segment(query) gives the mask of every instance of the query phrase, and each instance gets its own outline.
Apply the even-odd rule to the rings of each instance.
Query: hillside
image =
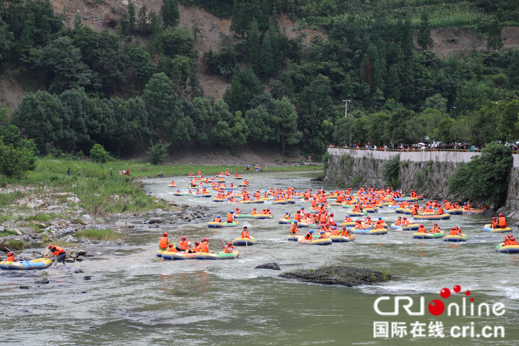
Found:
[[[219,18],[199,7],[179,4],[180,18],[180,24],[185,26],[191,31],[196,24],[201,30],[196,46],[199,51],[198,67],[200,72],[200,82],[206,96],[221,99],[225,91],[231,84],[230,78],[219,75],[209,74],[204,71],[205,67],[202,62],[202,55],[211,49],[216,50],[220,49],[225,36],[233,36],[230,30],[231,18]],[[81,0],[73,2],[65,0],[50,0],[55,12],[60,15],[64,23],[71,26],[76,13],[80,13],[84,24],[99,32],[107,26],[103,19],[107,17],[117,17],[120,8],[125,8],[129,3],[125,0],[106,0],[102,1],[92,0]],[[430,31],[434,42],[432,49],[439,57],[445,58],[452,54],[467,54],[474,51],[486,51],[486,36],[473,34],[469,29],[461,28],[441,28]],[[11,111],[15,109],[25,92],[21,84],[14,75],[7,74],[0,81],[0,105],[6,105],[10,107]],[[503,29],[503,40],[504,48],[519,48],[519,27],[506,25]],[[295,38],[298,34],[292,30],[297,24],[285,14],[280,14],[279,21],[281,28],[286,28],[288,38]],[[145,3],[149,11],[159,12],[163,0],[152,0],[148,1],[136,0],[135,4],[138,9]],[[311,37],[315,35],[328,36],[326,32],[309,29],[303,30]],[[114,28],[108,27],[111,33],[115,33]]]

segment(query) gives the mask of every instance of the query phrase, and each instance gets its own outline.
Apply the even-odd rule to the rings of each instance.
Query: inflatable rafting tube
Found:
[[[379,235],[384,235],[388,233],[387,229],[372,229],[374,228],[368,229],[356,229],[352,228],[351,231],[352,232],[356,234],[360,234]]]
[[[251,185],[245,184],[240,183],[239,185],[238,183],[238,187],[248,187]]]
[[[444,237],[443,236],[443,241],[454,242],[465,242],[468,240],[468,236],[464,234],[460,235],[448,235]]]
[[[365,215],[367,215],[367,211],[365,214],[360,212],[350,212],[346,214],[350,217],[361,217]]]
[[[216,228],[231,227],[235,227],[239,225],[239,223],[237,222],[228,223],[216,222],[208,222],[208,227],[211,228]]]
[[[332,240],[332,242],[349,242],[355,240],[355,239],[354,235],[343,236],[339,235],[329,235],[327,238]]]
[[[30,270],[45,269],[51,266],[53,261],[51,259],[42,258],[29,261],[16,261],[18,262],[4,261],[0,262],[0,269],[9,270]]]
[[[196,197],[201,197],[210,198],[211,196],[211,194],[209,193],[205,194],[197,194],[199,195],[195,194],[192,196]]]
[[[504,242],[496,246],[496,251],[502,253],[519,253],[519,245],[510,245],[504,246]]]
[[[463,209],[450,209],[445,212],[451,215],[461,215],[465,212],[464,211]]]
[[[486,224],[483,229],[486,231],[488,231],[494,233],[508,233],[512,232],[512,228],[511,227],[501,228],[492,228],[491,224]]]
[[[179,260],[196,259],[196,253],[188,253],[184,251],[175,252],[171,252],[165,251],[162,255],[163,259],[168,260]]]
[[[347,227],[351,227],[355,226],[356,222],[352,222],[354,221],[350,222],[342,222],[338,225],[341,227],[345,226]]]
[[[434,214],[424,214],[422,215],[414,215],[413,218],[419,220],[445,220],[450,219],[451,215],[449,214],[444,214],[440,215]]]
[[[236,177],[235,175],[234,179],[238,180],[242,180],[244,178],[241,176]]]
[[[445,235],[443,232],[439,233],[426,233],[417,232],[413,233],[413,238],[418,239],[439,239],[445,237]]]
[[[287,204],[287,201],[283,200],[280,200],[272,202],[272,204],[280,204],[282,205]]]
[[[220,260],[231,259],[235,259],[239,257],[239,251],[235,250],[231,253],[226,253],[222,252],[214,253],[208,253],[204,252],[196,253],[196,259],[203,260]]]
[[[412,213],[413,212],[409,209],[405,208],[399,208],[401,207],[395,209],[395,211],[396,213],[407,214],[411,215]]]
[[[257,219],[272,219],[273,217],[273,215],[265,214],[257,214],[259,215],[254,215],[254,218]]]
[[[332,240],[327,238],[321,239],[316,239],[308,240],[303,238],[305,237],[301,237],[298,241],[299,243],[309,245],[330,245],[332,244]]]
[[[156,255],[157,257],[162,258],[162,257],[164,250],[157,250]]]
[[[297,235],[297,234],[295,235],[289,235],[287,238],[288,241],[297,241],[301,238],[303,237],[301,235]]]
[[[419,224],[410,224],[407,226],[405,226],[397,225],[393,223],[391,226],[392,229],[406,231],[414,231],[418,230],[419,226]]]
[[[226,199],[215,198],[211,201],[216,202],[225,202],[228,200]]]
[[[379,208],[377,207],[373,208],[364,208],[364,211],[368,213],[373,213],[378,212]]]
[[[255,215],[247,214],[236,214],[235,213],[234,218],[255,218]]]
[[[482,209],[472,209],[468,210],[463,210],[463,214],[481,214],[485,211]]]
[[[342,207],[345,208],[353,208],[353,205],[346,204],[342,204]]]
[[[293,199],[288,199],[286,200],[287,204],[294,204],[297,202]]]
[[[177,185],[175,184],[170,184],[167,186],[172,187],[177,187]]]
[[[256,239],[254,238],[237,238],[233,240],[232,243],[235,246],[248,246],[255,245],[256,243]]]
[[[333,206],[342,206],[342,203],[334,202],[329,205]]]

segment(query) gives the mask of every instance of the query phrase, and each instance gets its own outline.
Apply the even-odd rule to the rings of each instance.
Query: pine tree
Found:
[[[519,53],[517,50],[513,55],[511,61],[511,63],[508,68],[507,72],[508,80],[508,84],[510,88],[515,88],[519,87]]]
[[[489,27],[487,43],[487,49],[492,49],[495,51],[503,47],[501,28],[498,18],[496,17],[491,23]]]
[[[128,25],[129,33],[133,33],[135,29],[136,19],[136,13],[134,1],[130,0],[128,6]]]
[[[272,21],[268,33],[272,49],[273,57],[274,68],[277,72],[279,65],[281,61],[281,57],[279,43],[279,37],[281,34],[280,32],[276,9],[274,8],[272,15]]]
[[[411,16],[409,14],[406,18],[406,19],[402,28],[402,48],[404,49],[404,53],[406,57],[410,56],[413,54],[415,49],[413,36],[413,32],[411,20]]]
[[[74,30],[79,30],[82,26],[82,18],[80,13],[76,13],[74,20]]]
[[[249,56],[250,61],[253,69],[256,74],[261,71],[261,65],[260,67],[261,59],[260,44],[258,24],[255,18],[252,21],[250,34],[248,38]]]
[[[276,72],[274,68],[274,62],[271,44],[270,41],[270,35],[265,33],[264,37],[261,54],[261,65],[263,74],[265,77],[269,77],[273,76]]]
[[[421,17],[421,21],[419,29],[419,34],[417,40],[418,44],[422,47],[423,50],[427,50],[428,47],[432,48],[433,46],[433,40],[431,36],[431,31],[429,23],[429,16],[428,12],[424,11],[423,10]]]
[[[162,19],[162,24],[164,29],[171,26],[174,27],[179,23],[179,19],[180,15],[179,13],[177,0],[164,0],[160,10],[160,14]]]
[[[147,13],[147,9],[146,4],[143,4],[143,5],[139,11],[137,24],[137,28],[138,32],[142,35],[148,35],[149,33],[149,27]]]

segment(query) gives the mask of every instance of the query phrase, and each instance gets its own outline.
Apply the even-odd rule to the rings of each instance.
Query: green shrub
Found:
[[[156,165],[162,162],[163,162],[163,160],[167,155],[167,151],[171,143],[166,143],[160,142],[151,146],[147,152],[149,156],[149,160],[151,163]]]
[[[513,164],[513,160],[510,149],[503,145],[496,143],[490,143],[483,148],[481,156],[473,156],[470,162],[463,165],[459,166],[449,178],[448,193],[460,199],[467,199],[474,202],[488,203],[495,208],[497,208],[505,204],[508,187],[508,181]]]
[[[398,188],[400,184],[399,176],[400,170],[400,156],[399,154],[392,157],[388,160],[382,165],[382,176],[385,183],[392,188]]]
[[[105,163],[105,162],[109,161],[110,157],[109,153],[105,150],[103,146],[99,144],[95,144],[90,151],[90,155],[93,161],[101,163]]]
[[[8,244],[9,249],[14,250],[23,250],[24,248],[28,243],[27,243],[23,241],[9,239],[8,242],[9,246]]]

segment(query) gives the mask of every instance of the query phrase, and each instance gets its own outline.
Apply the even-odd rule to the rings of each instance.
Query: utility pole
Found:
[[[348,106],[348,102],[352,101],[350,100],[343,100],[344,103],[345,101],[345,117],[347,117],[348,109],[347,104]]]

